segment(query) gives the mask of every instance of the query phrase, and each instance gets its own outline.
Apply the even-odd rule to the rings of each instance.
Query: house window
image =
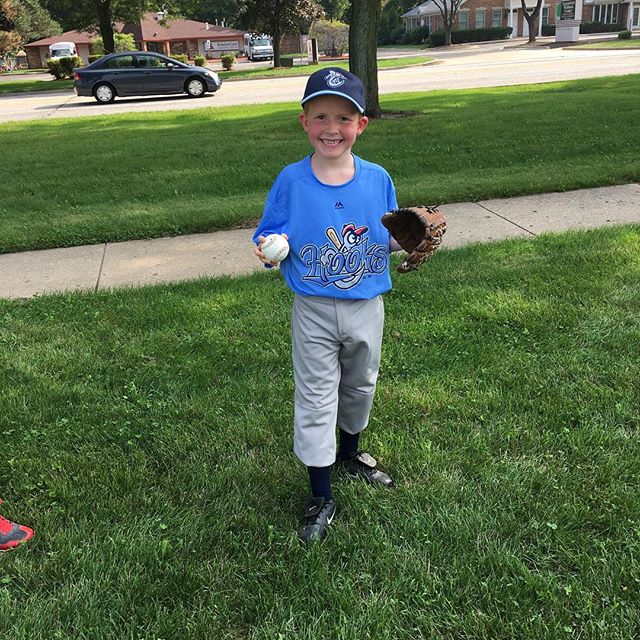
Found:
[[[543,7],[542,9],[541,20],[541,24],[546,26],[549,22],[549,7]]]
[[[477,10],[476,11],[476,23],[475,28],[478,29],[484,29],[486,25],[485,14],[486,16],[486,11],[483,9],[479,9]]]
[[[467,30],[469,27],[469,11],[460,11],[458,19],[458,26],[459,30]]]
[[[594,22],[609,23],[618,23],[618,4],[603,4],[603,5],[594,5],[593,18]]]
[[[502,22],[502,10],[499,8],[493,8],[492,11],[492,27],[500,27]]]

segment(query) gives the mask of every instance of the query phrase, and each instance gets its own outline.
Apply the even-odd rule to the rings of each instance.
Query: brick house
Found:
[[[243,48],[243,31],[228,28],[190,20],[169,20],[164,23],[164,13],[146,13],[138,23],[127,24],[117,23],[114,30],[123,33],[129,33],[133,35],[137,49],[162,53],[166,55],[186,54],[191,61],[198,54],[211,58],[216,58],[227,52],[240,53]],[[74,42],[79,55],[87,65],[91,44],[98,34],[75,31],[68,31],[61,35],[43,39],[26,45],[28,68],[46,68],[46,62],[49,52],[49,45],[59,42]]]
[[[609,24],[617,23],[623,25],[628,29],[633,30],[640,30],[640,0],[630,0],[626,2],[613,2],[605,0],[584,0],[582,12],[582,22],[599,22]]]
[[[461,30],[494,27],[513,27],[511,37],[528,36],[528,24],[524,17],[520,0],[463,0],[454,26],[454,30]],[[630,0],[626,2],[612,3],[605,0],[584,0],[582,15],[582,22],[620,23],[631,29],[639,29],[640,0]],[[430,31],[439,31],[444,29],[443,20],[439,9],[432,0],[428,0],[402,15],[405,26],[405,30],[409,31],[427,25]],[[543,0],[538,35],[541,35],[542,25],[555,23],[556,0]],[[536,6],[536,0],[526,0],[527,9]],[[450,6],[452,0],[446,0]]]
[[[79,55],[82,59],[84,64],[88,64],[88,57],[90,53],[90,47],[95,34],[77,31],[73,31],[68,31],[60,35],[42,39],[28,44],[24,48],[27,55],[27,63],[28,67],[33,69],[46,68],[49,55],[49,45],[60,42],[73,42]]]
[[[133,34],[137,49],[149,51],[155,51],[166,55],[185,54],[191,59],[198,54],[213,58],[219,57],[225,53],[232,52],[237,54],[243,50],[243,31],[191,20],[174,19],[164,22],[164,13],[149,13],[145,14],[139,22],[130,24],[118,25],[119,32]]]

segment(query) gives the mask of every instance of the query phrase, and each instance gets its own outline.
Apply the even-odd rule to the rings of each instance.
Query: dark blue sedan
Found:
[[[188,65],[157,53],[140,51],[130,51],[106,55],[85,67],[74,69],[74,86],[78,96],[93,96],[100,103],[110,103],[118,96],[161,95],[168,94],[185,93],[192,97],[201,97],[207,92],[215,92],[221,87],[221,81],[218,74],[206,68]]]

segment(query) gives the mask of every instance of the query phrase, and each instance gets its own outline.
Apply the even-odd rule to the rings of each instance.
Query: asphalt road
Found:
[[[583,50],[535,47],[531,48],[511,46],[505,47],[502,42],[490,45],[478,45],[433,53],[436,63],[408,68],[379,71],[379,89],[381,94],[401,92],[485,87],[536,83],[613,75],[640,73],[640,50]],[[227,81],[216,94],[197,99],[180,96],[132,98],[117,99],[112,105],[100,105],[91,98],[79,97],[68,91],[61,91],[0,96],[0,122],[57,117],[67,117],[143,111],[154,111],[264,103],[298,101],[303,92],[306,77],[287,77],[267,80]]]

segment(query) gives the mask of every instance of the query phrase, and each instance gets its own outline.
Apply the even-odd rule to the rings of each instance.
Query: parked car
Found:
[[[77,56],[77,50],[74,42],[58,42],[53,44],[49,45],[49,59],[54,60],[59,59],[63,57],[68,57]]]
[[[244,45],[243,47],[244,53],[250,61],[263,60],[272,60],[274,56],[274,53],[271,40],[269,36],[265,34],[246,33],[244,36]]]
[[[106,55],[85,67],[74,69],[74,86],[78,96],[92,96],[100,103],[111,103],[115,97],[185,93],[192,97],[201,97],[207,92],[215,92],[221,87],[221,81],[217,73],[205,68],[189,65],[157,53],[141,51],[130,51]]]

